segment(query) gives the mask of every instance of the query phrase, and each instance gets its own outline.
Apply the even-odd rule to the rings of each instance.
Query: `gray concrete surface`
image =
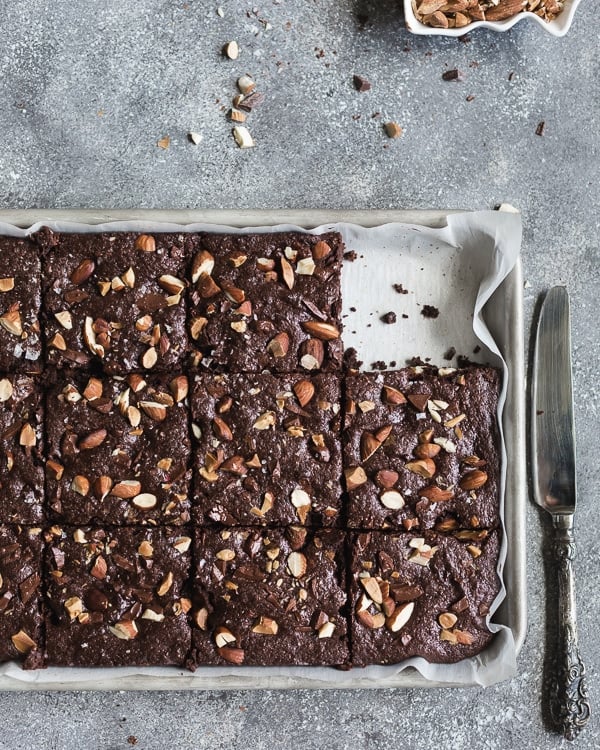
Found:
[[[7,208],[36,207],[490,207],[505,199],[523,209],[527,326],[538,294],[552,284],[567,283],[574,300],[575,395],[579,443],[578,587],[580,632],[592,701],[598,705],[600,571],[598,523],[599,473],[598,303],[600,277],[598,190],[599,162],[598,30],[593,0],[582,3],[569,36],[557,40],[527,22],[507,34],[473,33],[468,41],[416,38],[405,33],[397,0],[221,0],[225,18],[216,15],[218,1],[194,0],[81,0],[77,3],[23,0],[0,3],[0,203]],[[514,681],[486,690],[285,693],[129,694],[0,694],[0,748],[127,748],[130,735],[140,748],[468,748],[556,748],[568,745],[546,729],[539,700],[545,679],[546,585],[542,552],[543,531],[536,508],[528,508],[529,633]],[[253,73],[267,100],[248,120],[257,148],[241,152],[233,143],[224,113],[241,72]],[[600,748],[600,708],[577,743],[580,748]],[[382,134],[381,121],[394,118],[405,130],[403,137],[391,142]],[[220,57],[221,44],[235,38],[243,50],[235,63]],[[361,95],[352,88],[352,73],[367,75],[374,87]],[[458,67],[465,73],[463,82],[443,82],[443,70]],[[186,141],[188,129],[203,133],[199,147]],[[170,149],[157,149],[156,142],[168,133]],[[543,119],[544,136],[534,134]]]

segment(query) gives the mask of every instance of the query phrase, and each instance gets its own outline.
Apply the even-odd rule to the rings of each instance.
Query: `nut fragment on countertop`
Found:
[[[403,130],[396,122],[390,121],[384,124],[384,130],[387,136],[391,139],[395,139],[399,137],[403,134]]]
[[[232,60],[235,60],[239,57],[240,49],[237,41],[233,40],[225,44],[223,51],[226,57]]]
[[[237,125],[232,130],[234,138],[239,148],[244,149],[255,147],[255,143],[249,131],[245,126],[241,125]]]

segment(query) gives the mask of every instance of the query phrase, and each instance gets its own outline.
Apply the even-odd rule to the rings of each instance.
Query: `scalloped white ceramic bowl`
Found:
[[[453,37],[463,36],[477,28],[487,28],[497,32],[505,32],[524,19],[530,19],[537,23],[547,32],[554,36],[559,37],[566,35],[571,26],[575,12],[582,0],[566,0],[564,10],[553,20],[548,23],[532,12],[521,12],[503,21],[476,21],[464,27],[447,29],[430,27],[421,23],[413,12],[411,0],[404,0],[404,8],[406,27],[411,33],[422,35],[439,35]]]

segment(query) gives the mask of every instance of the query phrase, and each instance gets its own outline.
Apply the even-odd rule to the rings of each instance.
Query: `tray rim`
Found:
[[[526,510],[527,478],[525,456],[525,391],[522,266],[520,256],[513,269],[500,286],[495,296],[502,292],[508,314],[504,317],[505,337],[505,358],[511,370],[507,400],[511,405],[512,421],[504,420],[505,433],[513,438],[506,440],[507,462],[512,469],[507,476],[506,493],[512,497],[511,513],[505,516],[508,550],[503,574],[507,595],[499,610],[513,634],[517,656],[521,649],[527,632],[525,518]],[[369,227],[396,222],[435,227],[445,227],[447,215],[468,212],[461,209],[239,209],[75,209],[0,209],[0,221],[21,228],[45,221],[79,222],[94,225],[118,221],[146,221],[184,224],[201,223],[245,227],[293,224],[307,229],[330,223],[349,223]],[[45,682],[41,670],[36,681],[24,682],[6,675],[0,675],[0,690],[13,691],[125,690],[290,689],[344,689],[373,688],[378,686],[361,682],[359,673],[348,672],[348,680],[334,682],[281,675],[271,676],[259,684],[242,674],[231,678],[217,677],[212,685],[185,672],[172,676],[136,675],[84,681]],[[407,669],[385,684],[385,688],[448,687],[470,687],[468,683],[439,682],[426,679],[414,669]]]

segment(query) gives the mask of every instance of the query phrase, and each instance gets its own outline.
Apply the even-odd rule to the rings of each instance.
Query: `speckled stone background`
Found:
[[[581,646],[587,660],[590,700],[598,705],[600,656],[599,442],[600,392],[598,387],[600,351],[597,318],[600,277],[598,190],[600,171],[598,26],[594,0],[583,0],[568,37],[556,40],[532,23],[522,23],[505,35],[474,31],[466,41],[420,38],[407,34],[397,0],[221,0],[225,18],[216,15],[217,2],[202,0],[80,0],[76,3],[22,0],[1,3],[0,86],[0,200],[3,207],[156,207],[485,208],[507,200],[523,210],[527,330],[538,294],[555,283],[566,283],[572,295],[575,393],[579,448],[578,475],[580,499],[576,569]],[[545,532],[536,508],[528,508],[529,631],[515,680],[486,690],[326,692],[0,694],[0,748],[128,748],[135,741],[138,748],[420,748],[556,748],[569,744],[547,730],[540,699],[544,682],[547,588],[542,551]],[[248,120],[257,148],[242,152],[235,146],[223,108],[234,94],[236,77],[245,71],[253,75],[267,100]],[[599,708],[577,742],[580,748],[600,748]],[[241,43],[241,57],[235,62],[221,58],[221,45],[232,38]],[[402,138],[388,141],[380,125],[391,118],[405,128]],[[353,72],[369,77],[373,90],[359,95],[352,86]],[[460,68],[463,82],[442,81],[446,68]],[[190,129],[202,133],[202,143],[194,147],[185,136]],[[167,151],[155,145],[166,134],[172,139]],[[543,137],[535,134],[539,122],[546,122]]]

